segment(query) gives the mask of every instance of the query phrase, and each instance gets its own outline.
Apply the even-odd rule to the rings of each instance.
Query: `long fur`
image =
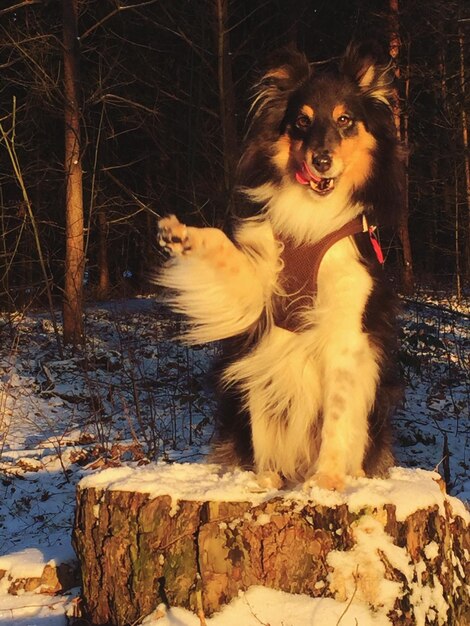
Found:
[[[389,420],[398,396],[394,367],[394,307],[366,234],[343,238],[328,249],[319,267],[316,291],[298,313],[299,327],[291,331],[281,326],[277,312],[287,297],[282,256],[283,244],[287,239],[297,245],[314,243],[365,213],[371,222],[397,215],[401,194],[402,163],[394,131],[390,100],[392,93],[387,69],[377,64],[372,53],[351,46],[339,63],[315,73],[305,57],[296,51],[282,51],[257,84],[251,112],[251,120],[239,169],[239,178],[244,208],[230,239],[217,229],[186,228],[173,215],[160,221],[160,242],[174,256],[156,280],[173,291],[168,302],[191,321],[187,340],[194,343],[225,339],[225,353],[217,375],[221,401],[213,460],[255,469],[259,474],[274,473],[291,482],[314,482],[330,489],[342,489],[347,476],[384,475],[393,461],[390,445]]]

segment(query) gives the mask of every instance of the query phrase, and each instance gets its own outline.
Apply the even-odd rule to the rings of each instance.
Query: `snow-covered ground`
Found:
[[[218,346],[188,349],[168,339],[175,334],[175,322],[148,297],[88,307],[86,320],[87,348],[80,354],[59,356],[49,313],[4,316],[0,321],[2,348],[0,355],[0,626],[64,626],[66,609],[72,615],[78,590],[55,597],[20,589],[17,596],[7,592],[14,581],[39,576],[48,562],[62,563],[74,559],[70,539],[76,481],[98,470],[127,463],[141,463],[146,460],[202,461],[211,435],[213,404],[204,378]],[[402,314],[403,346],[401,358],[407,385],[406,401],[396,418],[396,453],[398,465],[439,471],[446,480],[451,494],[470,500],[470,427],[468,417],[469,398],[470,312],[468,306],[455,307],[451,302],[421,300],[421,304],[406,303]],[[340,624],[382,625],[388,623],[362,606],[342,604],[329,599],[317,600],[254,587],[234,601],[221,614],[207,620],[209,626],[257,626],[262,623],[272,626]],[[147,618],[146,626],[200,626],[199,618],[176,607]]]

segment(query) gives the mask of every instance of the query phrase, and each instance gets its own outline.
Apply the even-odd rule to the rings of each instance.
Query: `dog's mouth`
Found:
[[[297,171],[295,175],[297,182],[303,185],[309,185],[314,192],[320,195],[326,195],[335,189],[335,178],[321,177],[313,172],[305,161],[303,161],[301,169]]]

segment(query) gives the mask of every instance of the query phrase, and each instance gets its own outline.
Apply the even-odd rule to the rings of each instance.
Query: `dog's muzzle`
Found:
[[[335,179],[333,178],[323,177],[313,172],[305,160],[304,159],[301,169],[297,171],[295,175],[297,182],[303,185],[309,185],[314,192],[321,195],[325,195],[333,191],[335,184]],[[331,157],[321,156],[315,158],[319,160],[323,159],[322,163],[322,167],[325,171],[331,167]],[[328,158],[328,164],[326,161]]]

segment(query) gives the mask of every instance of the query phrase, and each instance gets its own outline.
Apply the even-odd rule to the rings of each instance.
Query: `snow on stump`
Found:
[[[399,626],[463,626],[468,623],[469,590],[465,580],[470,580],[468,513],[460,501],[443,493],[437,474],[420,470],[393,469],[389,480],[352,479],[342,495],[313,487],[307,494],[300,487],[289,491],[261,491],[252,472],[224,472],[215,465],[183,464],[160,464],[135,468],[128,467],[108,469],[85,478],[78,484],[74,544],[81,564],[84,608],[90,623],[124,626],[138,622],[162,602],[211,614],[252,585],[363,604]]]

